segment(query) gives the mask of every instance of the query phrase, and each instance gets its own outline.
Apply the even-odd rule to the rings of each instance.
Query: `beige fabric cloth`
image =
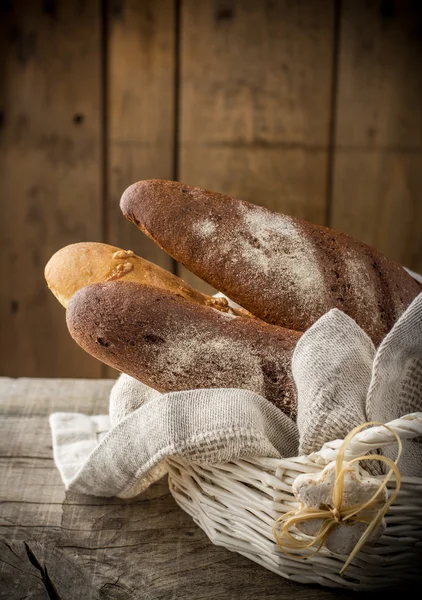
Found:
[[[388,422],[409,413],[422,411],[422,293],[414,301],[403,316],[381,343],[374,360],[371,382],[366,403],[366,411],[368,419],[383,422]],[[422,439],[404,441],[402,457],[399,464],[402,474],[412,476],[422,476]],[[386,456],[395,459],[397,452],[397,445],[388,447],[384,451]]]
[[[350,317],[335,309],[326,314],[302,336],[293,354],[292,369],[298,391],[298,427],[300,435],[299,453],[306,454],[319,450],[323,443],[330,440],[341,438],[357,425],[369,421],[387,422],[411,413],[422,411],[422,293],[411,304],[376,350],[368,337]],[[398,465],[403,475],[422,476],[422,445],[421,440],[403,442],[403,454]],[[384,449],[385,454],[394,459],[397,455],[397,445]]]
[[[422,293],[406,311],[376,351],[370,339],[350,317],[335,309],[323,316],[303,335],[294,352],[292,368],[298,391],[298,426],[264,398],[250,391],[237,389],[208,389],[161,394],[126,375],[119,377],[111,392],[109,414],[91,417],[76,413],[56,413],[50,416],[55,461],[67,489],[92,495],[130,497],[139,493],[164,474],[166,456],[177,455],[201,463],[221,463],[249,456],[287,457],[319,450],[325,442],[344,437],[353,427],[369,420],[388,421],[410,412],[422,411]],[[404,445],[404,453],[399,465],[403,474],[422,476],[422,444],[418,441],[406,441]]]
[[[249,456],[262,456],[275,457],[296,455],[298,443],[298,434],[296,424],[264,398],[253,392],[237,389],[208,389],[161,394],[126,375],[120,375],[110,395],[110,416],[91,417],[72,413],[56,413],[50,416],[55,461],[67,489],[81,493],[104,496],[134,497],[166,473],[165,456],[177,455],[198,463],[221,463]]]
[[[319,450],[325,442],[339,438],[344,438],[351,429],[367,420],[365,410],[366,397],[371,378],[372,366],[375,354],[375,348],[371,340],[355,321],[339,310],[333,309],[322,317],[302,336],[297,345],[293,356],[292,369],[298,392],[298,417],[297,422],[300,434],[299,454],[307,454]]]

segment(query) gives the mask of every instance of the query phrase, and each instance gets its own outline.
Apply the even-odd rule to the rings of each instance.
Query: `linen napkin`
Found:
[[[333,309],[319,319],[301,338],[293,355],[292,370],[298,392],[298,418],[297,425],[266,399],[250,391],[238,389],[218,389],[194,390],[162,394],[124,374],[119,377],[111,392],[109,415],[89,416],[77,413],[56,413],[50,416],[55,461],[67,489],[77,492],[103,496],[134,497],[166,473],[165,457],[178,455],[199,463],[222,463],[245,457],[285,457],[311,453],[320,449],[325,442],[344,437],[355,426],[370,420],[385,422],[422,409],[422,293],[407,309],[377,350],[368,337],[352,319],[337,309]],[[422,476],[422,444],[418,440],[404,442],[404,450],[399,466],[403,475]],[[394,456],[396,450],[392,447],[390,454]]]
[[[422,292],[415,299],[395,324],[376,350],[371,341],[355,321],[337,309],[332,310],[318,320],[300,339],[293,354],[292,369],[298,393],[298,426],[300,437],[299,454],[308,454],[320,449],[323,443],[343,437],[357,425],[370,421],[387,422],[408,414],[422,411]],[[398,465],[403,475],[422,477],[422,442],[418,439],[403,441],[403,452]],[[395,459],[397,455],[397,444],[383,450],[385,455]]]
[[[217,389],[195,390],[161,394],[123,373],[114,385],[110,397],[109,416],[88,416],[72,413],[56,413],[50,416],[55,461],[67,489],[75,492],[103,496],[134,497],[166,473],[165,456],[177,455],[198,463],[222,463],[249,456],[274,457],[295,455],[298,444],[297,425],[267,400],[254,392],[238,389]]]

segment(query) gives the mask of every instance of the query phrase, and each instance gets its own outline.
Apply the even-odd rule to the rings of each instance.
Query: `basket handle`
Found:
[[[397,442],[395,437],[392,432],[382,426],[372,426],[358,433],[350,442],[346,451],[345,459],[350,459],[364,455],[369,452],[389,445]],[[401,440],[410,439],[417,437],[422,436],[422,412],[414,412],[394,420],[386,424],[389,428],[397,433]],[[336,440],[324,444],[320,451],[314,453],[312,456],[316,458],[321,457],[325,462],[336,459],[338,449],[344,440]]]

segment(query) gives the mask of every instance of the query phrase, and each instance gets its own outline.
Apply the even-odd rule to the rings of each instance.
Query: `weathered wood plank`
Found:
[[[422,272],[422,243],[421,239],[422,207],[421,199],[422,173],[422,152],[409,154],[398,151],[389,152],[388,149],[375,152],[369,151],[348,152],[339,150],[336,155],[334,197],[332,226],[347,233],[375,247],[389,257],[418,272]]]
[[[98,600],[101,596],[91,588],[85,570],[71,560],[59,549],[35,541],[23,542],[10,541],[2,540],[0,544],[0,561],[8,566],[8,570],[0,575],[0,582],[3,590],[0,594],[0,598],[6,598],[12,600],[26,598],[48,600],[60,600],[67,597],[67,590],[71,589],[71,600]]]
[[[175,117],[174,110],[175,35],[174,4],[172,0],[149,0],[142,2],[135,0],[108,3],[108,101],[108,129],[107,133],[108,155],[107,241],[124,249],[131,249],[144,258],[171,270],[173,260],[123,217],[119,208],[119,200],[126,187],[139,180],[155,178],[172,179]]]
[[[328,155],[334,23],[333,4],[329,0],[315,3],[309,0],[294,3],[283,0],[258,4],[252,0],[222,2],[186,0],[181,16],[180,181],[229,194],[267,206],[272,209],[324,224],[326,211]],[[183,269],[183,276],[195,284],[199,281]]]
[[[0,264],[2,283],[0,290],[0,326],[2,334],[0,353],[0,374],[23,375],[100,376],[102,366],[75,345],[67,332],[63,310],[48,290],[43,279],[44,265],[54,252],[68,243],[85,240],[101,240],[101,180],[100,41],[100,3],[89,0],[85,2],[2,2],[0,10],[0,68],[1,74],[0,97],[0,197],[1,201]]]
[[[422,204],[420,200],[422,181],[422,47],[420,32],[422,25],[422,7],[421,3],[353,0],[345,0],[342,4],[338,66],[338,79],[332,217],[330,225],[374,246],[390,257],[417,271],[422,271],[422,238],[420,234],[420,225],[422,221]]]
[[[0,540],[0,563],[2,567],[0,571],[0,598],[5,600],[21,598],[29,598],[33,600],[48,600],[49,597],[40,572],[30,561],[26,552],[26,548],[23,543],[17,543],[12,540]]]
[[[277,600],[285,598],[312,599],[351,598],[351,594],[296,584],[282,579],[242,557],[212,545],[205,535],[175,503],[169,493],[165,479],[150,487],[144,494],[130,501],[113,498],[103,499],[65,492],[53,462],[44,452],[51,442],[46,418],[54,410],[74,410],[92,414],[102,412],[111,385],[111,381],[45,380],[13,380],[4,378],[0,380],[1,450],[7,458],[0,461],[0,598],[10,600],[29,598],[36,600],[60,599],[73,600],[85,599],[120,600],[207,600],[218,598],[254,600],[259,597]],[[22,414],[21,427],[17,427],[16,416]]]
[[[107,380],[73,379],[69,380],[65,379],[23,378],[16,379],[7,377],[0,377],[0,398],[3,416],[14,416],[34,418],[35,416],[44,418],[55,411],[72,412],[82,412],[88,414],[107,414],[109,394],[113,385],[112,381]],[[36,401],[33,406],[27,399]]]

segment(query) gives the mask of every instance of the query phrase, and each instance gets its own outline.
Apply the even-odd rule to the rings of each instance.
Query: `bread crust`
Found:
[[[304,332],[325,312],[335,307],[343,311],[355,320],[377,345],[422,288],[401,266],[370,247],[342,233],[294,218],[278,214],[236,198],[175,182],[159,180],[139,181],[127,189],[121,200],[121,208],[125,216],[134,223],[163,249],[191,271],[221,291],[253,314],[269,323]]]
[[[69,303],[66,314],[68,328],[74,340],[92,356],[162,392],[167,392],[197,388],[245,388],[260,394],[295,419],[297,406],[296,391],[291,372],[291,357],[300,334],[253,319],[238,317],[187,300],[168,291],[132,282],[111,282],[88,285],[75,293]]]
[[[45,277],[49,288],[63,306],[67,307],[71,297],[81,288],[89,284],[111,281],[130,281],[153,286],[162,289],[166,289],[188,300],[207,306],[212,306],[224,312],[232,312],[252,317],[247,311],[240,309],[230,309],[227,301],[223,298],[215,298],[201,293],[176,276],[162,268],[136,255],[130,250],[123,250],[117,247],[102,243],[90,242],[82,242],[69,245],[61,249],[52,256],[45,268]]]

